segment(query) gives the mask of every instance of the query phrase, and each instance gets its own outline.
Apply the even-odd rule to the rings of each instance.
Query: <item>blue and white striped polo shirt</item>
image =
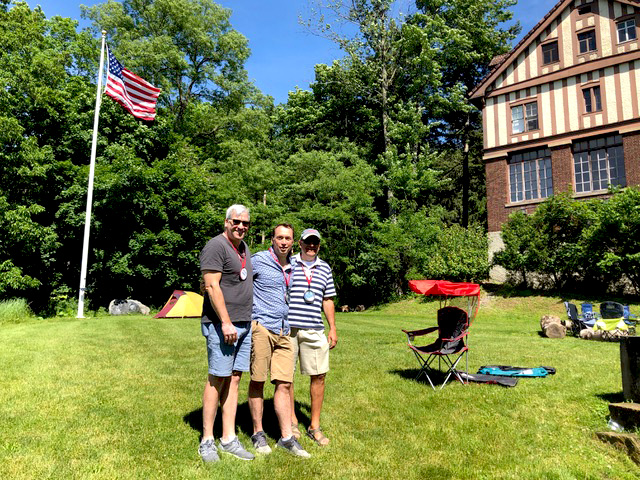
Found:
[[[291,258],[297,262],[293,271],[290,293],[289,312],[288,318],[290,327],[305,329],[324,330],[324,325],[322,317],[322,300],[336,296],[331,267],[318,257],[311,267],[303,267],[299,253]],[[309,288],[315,293],[314,303],[307,304],[302,297]],[[311,285],[308,284],[307,277],[311,277]]]
[[[286,290],[285,273],[270,250],[258,252],[251,257],[254,275],[253,280],[253,298],[252,319],[258,322],[268,330],[276,334],[289,334],[290,330],[287,320],[288,308],[285,300]],[[286,269],[286,274],[290,274],[290,269],[295,265],[292,259],[290,264]],[[288,277],[290,283],[293,277]]]

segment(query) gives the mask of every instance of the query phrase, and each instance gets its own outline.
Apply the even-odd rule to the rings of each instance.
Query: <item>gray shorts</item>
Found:
[[[234,371],[244,372],[248,372],[250,367],[251,339],[251,321],[246,322],[238,322],[233,324],[237,331],[238,337],[235,343],[231,345],[225,343],[221,328],[221,324],[216,324],[210,323],[201,325],[202,334],[206,339],[208,359],[208,373],[214,376],[221,377],[230,377]]]

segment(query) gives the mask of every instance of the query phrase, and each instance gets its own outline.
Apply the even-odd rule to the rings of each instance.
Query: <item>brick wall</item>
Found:
[[[623,135],[623,144],[627,185],[630,186],[636,186],[640,185],[640,131]]]

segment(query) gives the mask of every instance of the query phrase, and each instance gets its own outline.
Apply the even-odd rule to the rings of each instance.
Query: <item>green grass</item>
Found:
[[[640,477],[640,470],[625,454],[598,440],[594,432],[606,429],[609,402],[622,400],[619,345],[570,338],[550,340],[539,336],[539,317],[547,313],[566,316],[559,298],[503,298],[492,296],[484,299],[471,336],[470,371],[486,364],[557,367],[557,375],[541,379],[521,379],[515,388],[473,384],[465,386],[453,382],[436,393],[426,383],[413,381],[418,366],[400,329],[432,325],[437,304],[408,301],[361,313],[338,314],[339,344],[332,353],[322,425],[333,443],[322,450],[303,437],[301,441],[314,457],[305,461],[278,451],[249,463],[224,457],[218,464],[203,466],[196,452],[201,426],[201,395],[206,372],[205,348],[197,319],[158,320],[142,316],[44,320],[0,326],[0,479],[144,479],[293,478],[360,479],[628,479]],[[237,424],[239,437],[247,446],[251,432],[246,377],[242,380]],[[300,419],[308,422],[308,378],[296,377]],[[271,402],[272,389],[266,388],[265,429],[273,443],[278,434]]]

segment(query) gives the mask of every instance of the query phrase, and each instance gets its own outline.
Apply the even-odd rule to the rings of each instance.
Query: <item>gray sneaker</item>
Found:
[[[226,444],[220,441],[219,446],[221,452],[230,454],[234,456],[243,460],[252,460],[256,457],[244,448],[236,435],[232,441]]]
[[[307,458],[311,457],[311,455],[303,449],[296,439],[292,436],[289,440],[285,441],[281,438],[278,441],[276,445],[278,447],[284,449],[288,452],[296,456]]]
[[[253,435],[252,434],[251,440],[255,449],[257,453],[264,454],[270,454],[272,451],[267,442],[266,434],[262,431],[260,431]]]
[[[214,439],[209,439],[202,442],[201,443],[198,449],[199,454],[205,463],[211,463],[219,461],[219,458],[217,450]]]

